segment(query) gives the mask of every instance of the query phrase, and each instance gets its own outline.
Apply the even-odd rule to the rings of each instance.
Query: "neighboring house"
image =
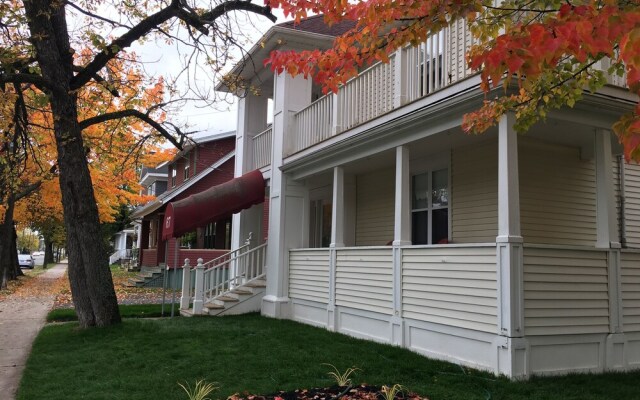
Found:
[[[144,170],[141,179],[142,186],[149,188],[147,194],[156,195],[155,199],[134,211],[131,218],[139,221],[140,227],[138,238],[138,263],[142,268],[167,267],[171,269],[182,266],[185,258],[194,260],[201,258],[208,261],[228,252],[231,247],[231,217],[198,226],[192,226],[188,231],[176,238],[162,238],[162,223],[168,204],[182,200],[228,181],[234,177],[235,131],[198,138],[188,145],[160,170]]]
[[[276,25],[248,52],[247,61],[232,70],[260,88],[260,96],[239,92],[235,175],[240,176],[259,167],[268,185],[268,221],[264,222],[264,203],[234,215],[232,248],[239,248],[248,232],[261,232],[267,223],[266,292],[261,305],[262,315],[295,320],[348,334],[408,348],[425,355],[516,377],[571,372],[622,371],[640,367],[640,167],[621,162],[621,149],[609,128],[620,115],[631,110],[638,99],[623,87],[622,78],[612,77],[609,85],[572,108],[555,112],[524,135],[517,135],[513,128],[514,116],[510,113],[484,135],[465,135],[460,128],[463,114],[480,107],[484,99],[479,76],[468,71],[463,57],[471,41],[464,22],[457,22],[422,45],[396,52],[390,62],[365,69],[336,93],[321,96],[320,88],[302,76],[275,75],[261,63],[271,50],[326,48],[346,26],[325,27],[320,17],[311,17],[294,27],[291,23]],[[209,312],[201,293],[210,289],[197,285],[193,313]],[[192,292],[187,291],[181,308],[186,308]]]
[[[110,255],[109,262],[111,264],[118,262],[126,262],[131,261],[137,257],[137,249],[139,245],[138,241],[139,237],[140,224],[133,222],[130,226],[115,234],[113,241],[114,252]],[[140,179],[139,183],[142,188],[139,195],[159,196],[167,190],[168,170],[168,162],[164,162],[154,168],[148,167],[143,167],[140,174]]]
[[[110,256],[109,260],[109,264],[112,264],[116,263],[130,260],[133,256],[133,251],[132,253],[134,242],[135,244],[136,232],[135,227],[130,227],[116,233],[113,239],[113,248],[114,252]]]

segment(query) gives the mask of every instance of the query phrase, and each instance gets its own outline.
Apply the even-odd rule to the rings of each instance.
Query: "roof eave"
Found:
[[[319,42],[326,42],[327,49],[333,42],[336,36],[328,35],[304,31],[278,26],[274,26],[265,33],[233,68],[227,75],[240,75],[249,82],[265,68],[262,61],[277,47],[286,45],[290,41],[295,40],[297,43],[308,44],[310,48],[319,48]],[[233,91],[223,82],[219,82],[215,87],[215,91],[229,92]],[[258,63],[248,61],[257,59]]]

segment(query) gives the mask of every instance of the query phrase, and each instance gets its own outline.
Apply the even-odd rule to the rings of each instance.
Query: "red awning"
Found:
[[[162,235],[163,240],[173,237],[178,237],[206,224],[226,218],[242,210],[263,202],[265,195],[265,184],[262,174],[258,169],[244,175],[178,201],[169,203],[166,208]]]

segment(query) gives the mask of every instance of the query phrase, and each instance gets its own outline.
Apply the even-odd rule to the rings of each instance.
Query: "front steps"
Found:
[[[125,286],[130,287],[144,287],[153,280],[157,279],[159,277],[163,274],[163,269],[158,267],[145,267],[143,266],[139,274],[135,277],[129,279]]]
[[[242,285],[215,298],[205,303],[203,307],[203,315],[217,316],[228,315],[235,315],[261,311],[261,306],[262,298],[266,289],[266,281],[262,280],[256,280]],[[189,317],[194,316],[193,312],[190,308],[189,310],[180,310],[181,315]]]

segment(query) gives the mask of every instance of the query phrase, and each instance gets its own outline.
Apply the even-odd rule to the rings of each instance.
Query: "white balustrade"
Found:
[[[197,262],[195,280],[195,294],[193,304],[193,313],[197,315],[202,314],[203,310],[204,300],[204,267],[202,258],[198,258]]]
[[[192,298],[191,272],[190,264],[190,260],[187,258],[185,261],[183,268],[182,293],[180,301],[180,309],[184,310],[188,309]]]
[[[333,117],[333,94],[328,94],[320,98],[302,110],[296,113],[294,117],[293,130],[291,139],[292,149],[292,153],[309,147],[330,137],[332,133]]]
[[[253,168],[256,169],[261,168],[270,164],[271,164],[272,150],[272,129],[271,127],[258,134],[252,138],[253,153],[254,159],[254,163]]]
[[[401,49],[390,57],[390,63],[376,63],[363,71],[340,88],[337,94],[330,94],[320,98],[293,116],[292,129],[288,129],[286,139],[290,146],[284,154],[287,156],[308,148],[343,132],[380,116],[407,103],[420,99],[475,74],[467,65],[466,55],[475,41],[465,21],[460,20],[428,38],[421,45]],[[626,87],[626,77],[607,75],[608,84]],[[603,60],[597,67],[606,71],[609,65],[608,60]]]

